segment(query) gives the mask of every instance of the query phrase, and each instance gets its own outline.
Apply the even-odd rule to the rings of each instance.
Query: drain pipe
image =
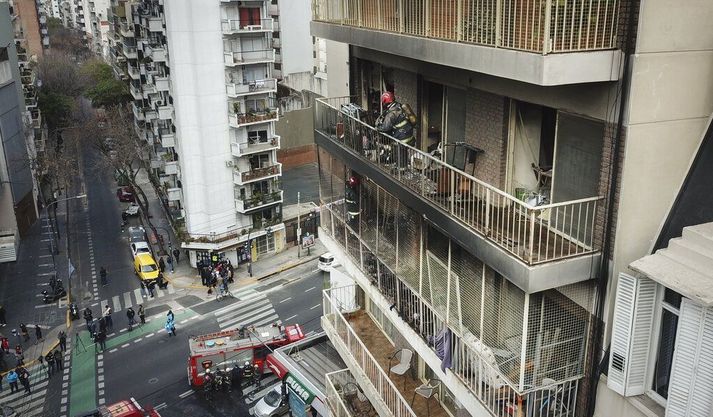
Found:
[[[621,168],[619,154],[621,150],[621,140],[623,133],[625,112],[628,101],[631,84],[630,60],[635,48],[634,42],[635,16],[636,9],[632,7],[629,13],[626,32],[626,42],[624,52],[624,69],[617,127],[612,150],[612,163],[607,200],[607,213],[604,231],[602,254],[597,279],[597,294],[595,320],[593,328],[593,333],[595,342],[593,346],[593,358],[590,369],[590,382],[586,416],[593,417],[595,408],[597,389],[601,373],[608,367],[609,351],[608,346],[602,360],[596,360],[603,344],[603,320],[605,299],[607,294],[611,239],[612,235],[611,227],[614,217],[614,203],[617,185]],[[631,2],[636,4],[637,8],[640,7],[640,2]]]

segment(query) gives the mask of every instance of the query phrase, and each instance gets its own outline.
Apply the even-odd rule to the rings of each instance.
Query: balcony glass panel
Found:
[[[431,38],[539,53],[551,53],[598,50],[616,48],[619,2],[607,0],[485,0],[479,1],[375,0],[313,0],[313,20],[322,22],[404,34],[412,36]]]
[[[404,144],[340,110],[351,99],[345,98],[317,99],[315,126],[317,133],[350,150],[355,156],[364,160],[392,176],[403,186],[448,213],[474,231],[528,265],[533,265],[598,252],[600,243],[601,197],[593,197],[536,206],[530,204],[434,157],[413,147]],[[397,169],[406,165],[407,169]]]

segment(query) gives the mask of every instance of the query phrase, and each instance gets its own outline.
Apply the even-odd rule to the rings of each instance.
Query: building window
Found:
[[[258,254],[264,254],[270,252],[274,252],[275,248],[274,241],[274,237],[273,233],[268,235],[264,235],[256,238],[256,245]]]
[[[660,306],[660,330],[658,333],[658,342],[656,345],[655,360],[651,388],[654,397],[659,396],[658,400],[664,402],[668,398],[669,384],[678,324],[682,296],[673,290],[666,288]]]

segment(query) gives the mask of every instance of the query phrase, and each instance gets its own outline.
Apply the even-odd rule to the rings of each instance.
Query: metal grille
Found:
[[[480,339],[481,337],[481,316],[483,273],[483,263],[468,252],[454,244],[452,255],[451,267],[453,272],[459,277],[459,285],[460,305],[463,330],[470,332]]]

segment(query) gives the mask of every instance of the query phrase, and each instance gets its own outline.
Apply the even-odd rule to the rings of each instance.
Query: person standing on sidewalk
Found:
[[[19,328],[20,326],[21,333],[24,340],[26,342],[30,340],[30,338],[28,330],[25,324],[24,323],[20,323]]]
[[[108,285],[107,278],[107,273],[106,269],[102,266],[100,269],[100,274],[101,282],[102,286],[106,286]]]
[[[66,334],[64,331],[60,331],[60,332],[58,335],[59,345],[62,352],[66,351]]]
[[[7,381],[9,385],[11,390],[11,394],[17,391],[19,391],[18,382],[18,375],[15,370],[11,370],[7,375]]]
[[[108,304],[105,307],[103,314],[106,324],[109,328],[113,329],[113,321],[111,315],[111,309]]]
[[[106,349],[106,338],[107,336],[105,331],[101,330],[100,330],[96,338],[100,348],[102,352]]]
[[[0,305],[0,325],[3,326],[3,327],[7,325],[6,318],[6,311],[4,307],[4,305]]]
[[[139,314],[140,322],[142,325],[146,323],[145,318],[145,312],[143,306],[144,305],[139,305],[138,316]]]
[[[53,352],[49,351],[45,356],[45,360],[47,364],[48,370],[48,376],[51,376],[54,372],[55,365],[54,362]]]
[[[62,355],[60,351],[59,350],[55,350],[53,355],[55,364],[55,366],[57,369],[57,371],[63,370],[63,366]]]
[[[173,255],[175,259],[177,265],[179,263],[180,255],[180,250],[177,248],[173,250]]]
[[[174,271],[175,273],[173,262],[171,255],[170,253],[166,258],[166,262],[168,263],[168,266],[170,266],[172,274]]]
[[[42,335],[42,331],[39,325],[37,323],[35,327],[36,342],[35,344],[40,343],[38,342],[42,341],[43,336]]]
[[[161,273],[165,272],[166,265],[162,256],[161,258],[160,256],[159,261],[159,270]]]
[[[126,312],[127,317],[128,321],[128,330],[131,331],[135,322],[135,313],[132,307],[129,307]]]
[[[30,384],[29,377],[29,373],[26,369],[22,368],[17,371],[19,379],[24,388],[26,394],[31,394]]]

